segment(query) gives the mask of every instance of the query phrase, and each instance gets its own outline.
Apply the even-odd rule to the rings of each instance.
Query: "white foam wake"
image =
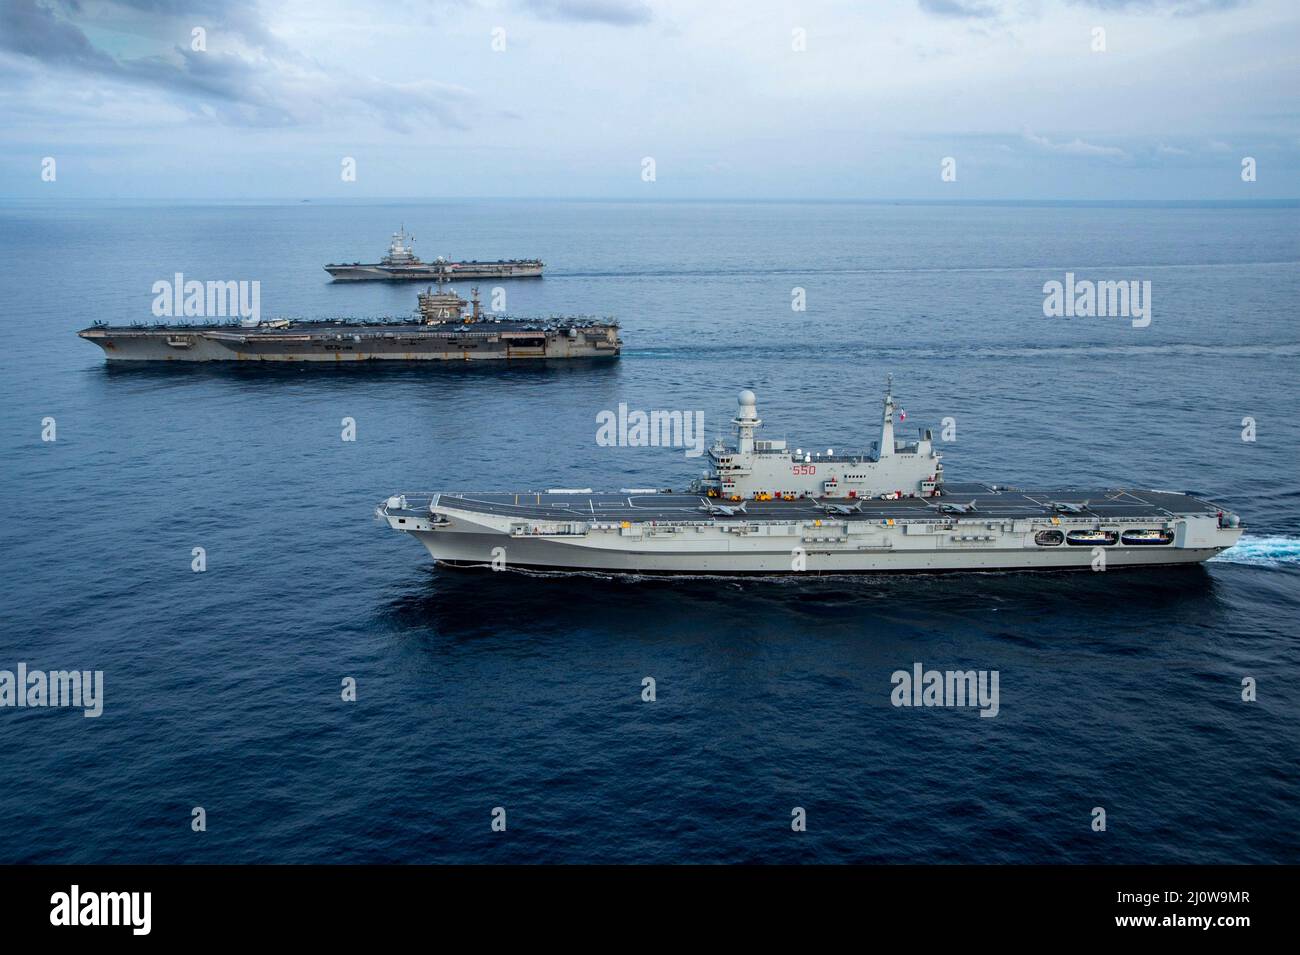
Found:
[[[1259,537],[1247,535],[1241,538],[1237,544],[1211,559],[1212,561],[1273,566],[1300,564],[1300,538],[1286,537]]]

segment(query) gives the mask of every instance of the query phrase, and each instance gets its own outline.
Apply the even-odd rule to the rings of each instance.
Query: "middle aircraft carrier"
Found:
[[[1192,493],[1124,488],[1047,488],[1028,490],[988,484],[949,484],[930,432],[923,429],[915,442],[895,441],[893,388],[885,394],[880,436],[874,454],[844,455],[792,451],[784,441],[755,439],[760,420],[753,391],[740,393],[735,447],[716,444],[709,452],[710,469],[684,493],[631,489],[598,495],[588,489],[495,493],[399,494],[379,505],[378,513],[392,528],[413,535],[440,564],[548,570],[664,574],[772,574],[971,570],[1075,569],[1199,563],[1233,545],[1243,533],[1239,517]]]
[[[468,302],[440,282],[437,290],[418,294],[418,317],[401,320],[288,320],[188,324],[122,325],[92,324],[77,335],[100,346],[109,361],[260,362],[450,361],[617,358],[623,345],[617,321],[582,318],[518,320],[483,314],[476,289]]]

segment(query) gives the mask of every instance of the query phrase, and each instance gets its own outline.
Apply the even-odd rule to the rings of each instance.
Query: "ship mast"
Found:
[[[881,436],[878,451],[878,459],[883,459],[894,454],[895,444],[893,426],[894,404],[892,394],[892,374],[889,374],[887,382],[887,389],[884,397]]]
[[[740,393],[738,402],[739,406],[737,416],[732,422],[737,428],[738,441],[737,449],[740,454],[752,454],[754,450],[754,429],[762,425],[761,419],[757,416],[756,405],[756,397],[753,391],[746,389]]]

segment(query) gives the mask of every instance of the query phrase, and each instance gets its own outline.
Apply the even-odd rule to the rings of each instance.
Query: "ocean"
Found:
[[[397,200],[215,204],[126,201],[0,202],[4,526],[0,565],[0,669],[104,671],[103,715],[85,719],[79,709],[0,707],[0,862],[631,862],[1300,863],[1300,643],[1300,410],[1297,399],[1300,209],[1294,204],[1111,204],[699,203]],[[863,449],[876,437],[880,395],[890,374],[911,429],[952,420],[952,441],[941,442],[948,480],[1193,489],[1240,513],[1249,527],[1241,545],[1200,568],[1085,573],[745,579],[646,579],[436,570],[418,543],[375,522],[373,507],[393,492],[455,489],[683,487],[704,465],[678,448],[599,446],[596,415],[619,407],[704,412],[710,439],[733,416],[737,391],[753,388],[768,435],[810,448]],[[615,315],[627,346],[620,361],[535,367],[112,367],[74,332],[94,321],[151,321],[152,283],[173,279],[260,281],[262,317],[385,316],[412,312],[416,285],[330,284],[324,262],[374,261],[401,224],[424,258],[542,257],[545,279],[499,282],[512,315]],[[894,707],[891,674],[914,667],[999,672],[1000,710]],[[1044,284],[1077,279],[1151,282],[1151,321],[1044,315]]]

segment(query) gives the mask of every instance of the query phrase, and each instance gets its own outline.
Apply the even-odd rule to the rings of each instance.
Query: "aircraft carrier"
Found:
[[[118,325],[95,323],[77,335],[102,347],[109,361],[168,361],[199,362],[223,361],[302,362],[520,360],[619,357],[622,345],[617,321],[591,318],[513,319],[483,315],[476,288],[469,302],[439,283],[437,292],[430,290],[418,295],[418,317],[397,320],[269,321],[196,324]]]
[[[323,267],[337,281],[436,281],[440,277],[451,279],[494,279],[542,277],[544,263],[537,259],[498,260],[493,262],[467,261],[450,261],[440,256],[431,263],[422,262],[414,253],[412,247],[413,237],[406,234],[403,228],[393,235],[387,252],[378,263],[327,264]]]
[[[709,450],[709,469],[685,492],[625,489],[616,493],[593,493],[588,489],[493,493],[395,494],[380,505],[376,513],[392,528],[412,535],[442,565],[607,573],[706,575],[1094,569],[1199,563],[1233,545],[1243,533],[1239,517],[1193,493],[1129,488],[1021,488],[979,483],[949,484],[930,432],[922,429],[914,442],[894,440],[895,405],[891,386],[884,396],[880,438],[872,454],[815,453],[754,437],[761,424],[753,391],[740,392],[734,447],[718,442]]]

